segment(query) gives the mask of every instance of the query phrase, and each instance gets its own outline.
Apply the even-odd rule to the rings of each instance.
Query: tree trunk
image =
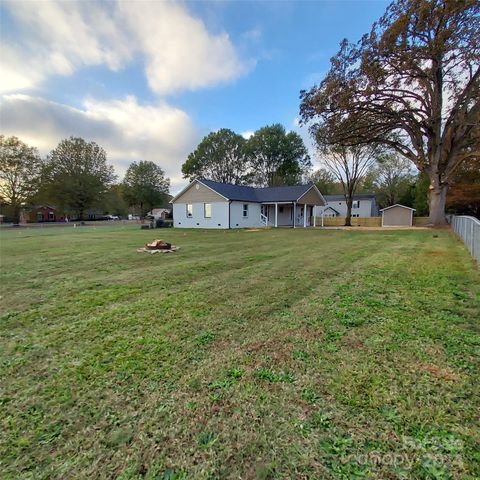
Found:
[[[344,226],[351,226],[351,218],[352,202],[353,200],[351,196],[350,196],[346,198],[347,210],[345,219],[345,223]]]
[[[444,184],[439,186],[431,186],[429,192],[429,221],[435,226],[442,226],[447,224],[445,213],[446,198],[448,187],[448,185]]]
[[[12,218],[13,224],[18,225],[20,222],[20,217],[21,209],[20,205],[16,204],[14,204],[12,210]]]

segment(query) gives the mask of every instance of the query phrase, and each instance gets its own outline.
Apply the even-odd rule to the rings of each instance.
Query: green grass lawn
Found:
[[[0,478],[225,479],[479,478],[480,474],[479,388],[480,332],[480,274],[463,245],[449,231],[401,231],[371,232],[278,229],[258,232],[169,230],[144,231],[125,227],[84,227],[1,231],[1,343]],[[163,238],[182,247],[176,254],[154,255],[136,253],[136,248],[155,238]]]

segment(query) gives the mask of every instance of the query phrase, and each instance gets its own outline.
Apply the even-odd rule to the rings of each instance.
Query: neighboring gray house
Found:
[[[375,217],[379,216],[379,209],[376,200],[376,194],[355,194],[353,198],[352,211],[352,217],[366,218],[367,217]],[[341,195],[325,195],[324,197],[327,203],[326,207],[316,207],[316,216],[321,217],[323,212],[323,217],[345,217],[347,209],[346,202],[344,195],[340,194]]]
[[[202,179],[191,182],[188,186],[172,199],[174,228],[216,228],[220,229],[237,228],[250,228],[270,226],[275,227],[281,226],[304,227],[314,225],[313,211],[316,206],[322,206],[326,203],[322,195],[314,184],[280,187],[259,188],[220,183]]]

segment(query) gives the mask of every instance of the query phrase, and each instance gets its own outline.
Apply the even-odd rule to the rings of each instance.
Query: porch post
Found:
[[[322,227],[324,227],[324,211],[322,208],[322,218],[321,216],[322,222]]]
[[[279,226],[278,225],[278,203],[275,203],[275,227]]]
[[[296,202],[293,202],[293,228],[296,228]]]
[[[312,210],[313,222],[313,227],[316,227],[316,212],[315,210],[316,206],[313,206]]]
[[[308,208],[307,204],[304,204],[303,213],[304,211],[303,219],[303,223],[304,223],[303,227],[306,228],[307,224],[307,206]]]

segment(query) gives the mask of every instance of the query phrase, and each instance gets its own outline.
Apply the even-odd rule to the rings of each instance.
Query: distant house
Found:
[[[323,206],[327,203],[314,184],[279,187],[258,188],[221,183],[203,179],[193,181],[183,190],[171,200],[173,207],[173,223],[176,228],[250,228],[266,226],[277,227],[281,226],[296,227],[305,227],[314,225],[313,209],[317,206]]]
[[[355,194],[353,198],[352,211],[352,218],[360,218],[375,217],[379,216],[379,209],[376,200],[376,194]],[[321,217],[323,211],[324,217],[346,217],[347,207],[345,197],[342,193],[338,195],[325,195],[324,197],[327,203],[326,207],[318,207],[316,210],[316,216]]]
[[[90,208],[85,214],[85,215],[87,219],[92,221],[99,220],[103,220],[105,217],[105,213],[103,209],[99,208]]]
[[[151,211],[147,213],[147,216],[153,217],[156,221],[156,219],[161,219],[163,220],[168,219],[171,213],[171,209],[161,208],[156,208],[151,210]]]
[[[21,223],[40,223],[51,222],[64,221],[65,219],[63,212],[59,212],[57,208],[53,206],[49,205],[34,205],[23,208],[20,219]]]

